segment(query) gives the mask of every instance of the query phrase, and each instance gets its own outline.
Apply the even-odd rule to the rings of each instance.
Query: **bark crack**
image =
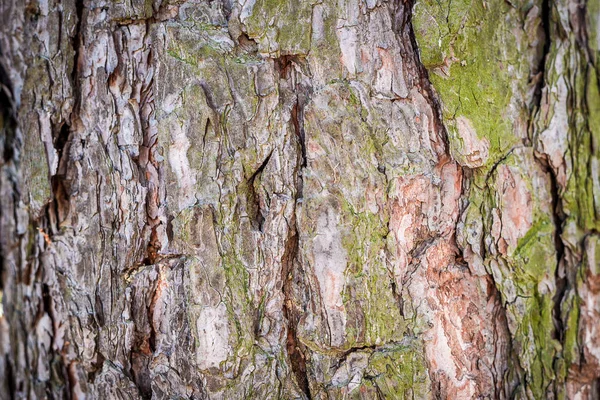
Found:
[[[541,4],[541,23],[543,31],[543,39],[542,54],[539,61],[533,81],[535,85],[533,94],[532,105],[532,113],[540,108],[546,73],[546,65],[551,46],[550,35],[550,19],[551,9],[550,0],[543,0]]]
[[[13,98],[13,93],[12,84],[8,74],[2,62],[0,62],[0,130],[2,135],[0,137],[0,148],[2,151],[2,159],[0,159],[0,168],[4,169],[8,169],[10,164],[15,162],[15,149],[20,150],[22,141],[17,136],[17,125],[16,108]],[[0,221],[4,221],[4,213],[12,209],[14,212],[13,218],[17,221],[17,206],[20,193],[16,179],[11,181],[11,190],[15,194],[13,198],[3,198],[0,201]],[[0,227],[0,287],[4,292],[4,285],[5,275],[4,270],[6,263],[5,251],[10,250],[7,245],[11,242],[7,239],[13,236],[12,232],[5,232],[3,223]],[[0,190],[5,194],[2,184],[3,180],[0,180]],[[0,48],[0,55],[3,54],[2,48]],[[6,365],[10,366],[9,361]],[[11,373],[10,368],[7,372]]]
[[[260,197],[257,192],[260,187],[260,181],[263,171],[266,167],[272,155],[273,151],[271,151],[256,170],[247,180],[247,199],[250,217],[254,229],[262,232],[265,219],[265,214],[267,210],[264,210],[261,204]]]
[[[301,311],[294,301],[294,279],[300,279],[299,266],[299,234],[296,217],[296,206],[302,198],[303,188],[303,180],[302,173],[307,164],[303,121],[304,115],[304,108],[311,90],[298,82],[298,76],[296,68],[302,63],[301,59],[295,56],[282,56],[275,60],[276,69],[279,73],[280,79],[291,84],[293,91],[293,101],[290,111],[290,121],[300,149],[299,160],[294,172],[295,176],[296,192],[294,212],[292,219],[289,223],[289,233],[282,261],[282,290],[284,294],[283,312],[288,324],[286,346],[291,368],[296,378],[297,383],[308,400],[312,399],[307,371],[306,358],[307,349],[297,337],[297,327],[300,319]],[[286,94],[281,94],[284,106]]]
[[[67,218],[70,210],[70,198],[66,180],[67,167],[68,163],[68,154],[72,138],[71,131],[72,126],[79,109],[79,104],[81,97],[78,82],[80,71],[79,63],[81,55],[81,49],[84,44],[82,29],[83,23],[83,17],[85,6],[83,0],[75,1],[76,20],[74,33],[71,39],[71,43],[73,50],[73,64],[70,76],[70,81],[73,93],[73,105],[70,111],[69,121],[62,123],[59,127],[55,127],[53,134],[53,146],[57,154],[57,170],[55,174],[50,177],[52,199],[49,204],[45,207],[45,213],[48,226],[48,231],[51,237],[58,233],[60,228],[60,224]],[[45,225],[43,220],[39,225]]]
[[[566,217],[562,208],[561,190],[556,171],[547,156],[535,152],[535,159],[550,179],[550,187],[552,218],[555,230],[554,237],[554,242],[556,254],[556,261],[555,278],[556,292],[553,298],[554,305],[553,310],[553,318],[555,326],[553,337],[561,343],[564,341],[565,329],[564,323],[561,317],[561,305],[569,285],[564,269],[565,255],[565,246],[562,240],[563,226]],[[545,85],[546,72],[551,45],[551,5],[550,0],[543,0],[541,6],[541,23],[544,35],[543,51],[539,62],[535,84],[530,121],[531,136],[533,141],[533,132],[535,117],[541,108],[542,98]]]
[[[435,130],[440,134],[444,145],[443,152],[448,153],[449,146],[448,135],[446,128],[443,122],[443,115],[442,106],[430,80],[428,71],[421,61],[418,45],[412,22],[412,12],[414,4],[414,0],[407,0],[401,3],[400,0],[396,0],[395,33],[405,37],[409,44],[410,57],[414,60],[415,75],[419,82],[420,88],[425,96],[430,105],[433,112]]]
[[[292,225],[282,260],[282,280],[283,278],[282,290],[284,294],[284,305],[283,312],[288,323],[287,330],[286,346],[291,367],[300,388],[308,400],[312,399],[307,372],[305,352],[306,348],[299,340],[297,336],[297,328],[300,318],[300,311],[294,301],[293,280],[295,276],[294,271],[296,269],[299,246],[299,235],[295,221],[292,221]]]

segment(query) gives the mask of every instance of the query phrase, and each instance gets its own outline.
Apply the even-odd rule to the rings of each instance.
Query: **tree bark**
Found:
[[[600,391],[600,2],[593,0],[246,0],[0,0],[0,173],[0,246],[2,307],[0,317],[0,398],[231,399],[440,398],[599,399]]]

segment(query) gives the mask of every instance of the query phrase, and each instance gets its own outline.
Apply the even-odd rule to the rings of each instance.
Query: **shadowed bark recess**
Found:
[[[349,0],[324,1],[134,0],[125,2],[97,0],[5,0],[0,3],[0,398],[265,399],[564,398],[597,399],[600,373],[600,217],[600,67],[600,6],[593,1]]]

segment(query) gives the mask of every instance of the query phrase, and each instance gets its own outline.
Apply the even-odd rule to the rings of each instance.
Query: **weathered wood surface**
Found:
[[[0,0],[0,156],[0,213],[2,315],[0,319],[0,398],[214,399],[473,398],[597,399],[600,391],[600,2],[593,0],[339,0]]]

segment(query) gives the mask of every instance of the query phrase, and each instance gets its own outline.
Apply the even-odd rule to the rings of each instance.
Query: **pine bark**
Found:
[[[600,2],[579,0],[0,0],[0,295],[0,398],[233,399],[440,398],[599,399],[600,383]]]

